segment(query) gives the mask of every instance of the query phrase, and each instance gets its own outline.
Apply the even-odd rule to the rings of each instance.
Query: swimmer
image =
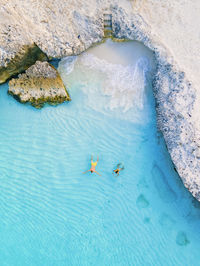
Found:
[[[117,163],[116,169],[112,171],[114,172],[113,174],[114,176],[114,173],[119,176],[119,172],[123,170],[124,170],[124,166],[120,163],[118,165]]]
[[[97,161],[95,162],[93,162],[93,156],[91,156],[91,168],[88,170],[82,173],[84,174],[90,171],[92,174],[94,172],[100,176],[102,176],[95,170],[95,166],[96,167],[99,160],[99,158],[97,155]]]

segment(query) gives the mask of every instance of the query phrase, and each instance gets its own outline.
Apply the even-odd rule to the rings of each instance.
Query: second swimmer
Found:
[[[113,176],[115,172],[116,175],[119,176],[119,172],[125,169],[124,168],[124,167],[122,163],[118,163],[116,167],[117,168],[113,170],[113,173],[114,171]]]

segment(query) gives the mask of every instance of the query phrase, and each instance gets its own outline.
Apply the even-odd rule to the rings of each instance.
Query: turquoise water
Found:
[[[8,84],[0,86],[0,180],[0,265],[7,265],[199,265],[200,229],[200,206],[185,189],[174,169],[168,154],[161,134],[157,132],[154,102],[151,85],[151,73],[154,67],[153,55],[139,43],[131,43],[115,44],[108,42],[92,49],[80,56],[65,59],[60,63],[59,70],[68,88],[73,101],[56,107],[47,106],[41,110],[37,110],[30,106],[20,104],[7,94]],[[83,172],[90,168],[90,154],[100,158],[96,169],[102,176],[89,173],[84,175]],[[112,176],[112,170],[118,162],[123,162],[125,167],[118,177]]]

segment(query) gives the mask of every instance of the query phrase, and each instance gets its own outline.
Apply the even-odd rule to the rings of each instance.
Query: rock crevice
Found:
[[[32,45],[25,45],[19,48],[17,55],[16,53],[13,58],[7,58],[6,57],[4,66],[0,67],[0,84],[5,82],[10,78],[18,74],[23,72],[28,68],[34,64],[37,60],[43,61],[47,61],[48,59],[47,57],[36,44],[33,43]]]

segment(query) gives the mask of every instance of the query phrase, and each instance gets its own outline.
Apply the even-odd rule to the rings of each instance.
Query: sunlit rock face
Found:
[[[47,62],[43,62],[37,61],[35,64],[26,70],[26,73],[20,74],[18,78],[14,78],[9,81],[9,94],[13,95],[14,97],[22,103],[31,103],[31,105],[37,108],[41,108],[45,103],[53,104],[53,105],[67,101],[71,100],[68,94],[57,70]]]
[[[0,66],[5,67],[16,56],[23,45],[35,43],[47,56],[60,58],[70,55],[78,54],[85,50],[93,44],[102,41],[104,34],[104,12],[111,14],[113,36],[120,39],[122,38],[141,41],[154,52],[157,60],[157,73],[154,80],[154,90],[157,106],[158,125],[165,138],[168,149],[177,170],[185,185],[199,201],[200,199],[200,180],[199,175],[200,165],[199,161],[200,155],[200,120],[198,111],[200,100],[200,95],[197,89],[200,81],[199,70],[200,59],[199,46],[199,12],[200,4],[198,0],[190,2],[186,0],[165,1],[165,4],[155,0],[144,1],[140,0],[130,1],[117,1],[90,0],[86,1],[76,0],[65,1],[47,0],[39,2],[35,0],[19,1],[15,0],[11,2],[0,0]]]

